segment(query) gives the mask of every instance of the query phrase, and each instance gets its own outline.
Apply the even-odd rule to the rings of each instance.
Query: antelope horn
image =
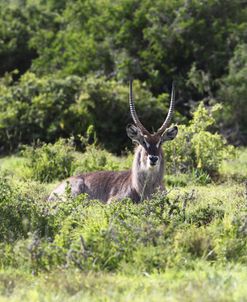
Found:
[[[133,120],[136,126],[138,126],[143,133],[148,132],[146,129],[142,124],[139,119],[136,112],[134,102],[132,90],[132,80],[130,80],[129,87],[129,98],[130,112]]]
[[[175,103],[175,86],[173,81],[172,87],[171,98],[169,110],[166,118],[164,122],[161,127],[157,130],[157,133],[161,134],[162,133],[169,127],[172,117],[173,111],[174,111]]]

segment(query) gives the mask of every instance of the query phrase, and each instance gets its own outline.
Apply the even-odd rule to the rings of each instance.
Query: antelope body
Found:
[[[162,148],[162,143],[175,138],[177,134],[178,130],[176,126],[169,128],[174,107],[175,98],[174,93],[174,88],[172,88],[171,100],[169,110],[167,116],[163,125],[159,128],[157,132],[151,134],[141,123],[136,113],[132,93],[132,82],[130,82],[130,111],[134,124],[128,125],[126,129],[128,135],[132,141],[138,144],[136,149],[131,170],[118,172],[108,171],[102,171],[86,173],[77,176],[73,176],[62,182],[51,194],[48,200],[50,201],[63,196],[69,184],[72,196],[76,196],[83,193],[87,193],[90,199],[97,199],[109,204],[113,200],[119,200],[127,197],[131,198],[135,203],[150,198],[152,194],[159,190],[165,191],[163,184],[164,166],[164,158]]]

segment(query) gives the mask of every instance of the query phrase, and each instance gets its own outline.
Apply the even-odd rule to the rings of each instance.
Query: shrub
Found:
[[[11,182],[5,178],[1,177],[0,180],[0,211],[1,215],[0,224],[0,241],[14,242],[16,240],[22,238],[27,238],[29,233],[34,231],[39,230],[40,234],[44,234],[46,225],[44,217],[42,213],[42,207],[30,196],[26,196],[22,195],[19,189],[13,186]]]
[[[185,172],[191,172],[195,169],[207,173],[212,176],[218,173],[220,165],[225,158],[233,155],[233,147],[228,145],[225,139],[220,134],[212,133],[207,129],[215,124],[214,112],[220,109],[220,105],[215,105],[209,110],[201,103],[195,112],[193,118],[188,126],[183,125],[179,126],[179,133],[175,140],[170,144],[165,144],[164,148],[167,165],[166,165],[168,173]]]
[[[54,145],[50,144],[44,144],[39,147],[35,146],[31,147],[26,146],[22,153],[28,160],[27,164],[31,171],[31,175],[30,176],[36,180],[43,182],[51,182],[57,179],[61,180],[71,175],[72,171],[73,162],[74,156],[73,152],[74,148],[64,141],[66,140],[60,139]]]
[[[199,200],[191,193],[179,194],[173,198],[157,193],[152,199],[136,205],[128,199],[107,206],[97,201],[89,201],[84,194],[73,199],[68,194],[66,202],[42,203],[37,201],[37,196],[24,195],[6,179],[0,180],[0,209],[1,213],[0,230],[1,237],[0,252],[0,267],[15,267],[29,269],[35,272],[52,270],[56,268],[76,268],[83,271],[100,271],[157,272],[165,271],[169,267],[193,267],[193,263],[199,260],[223,263],[236,260],[246,263],[246,255],[245,250],[247,243],[245,234],[246,224],[246,200],[235,193],[237,197],[236,208],[226,207],[230,199],[214,202],[205,202],[204,197]]]
[[[228,65],[228,74],[224,76],[218,93],[219,98],[223,105],[223,114],[219,118],[223,124],[225,130],[225,134],[231,142],[232,142],[236,145],[240,143],[247,144],[247,129],[247,123],[246,119],[247,111],[246,101],[247,89],[246,81],[247,73],[247,43],[238,45],[235,49],[234,54]]]
[[[118,153],[123,150],[123,146],[132,145],[126,134],[125,127],[127,123],[131,121],[129,112],[128,95],[129,87],[114,80],[108,80],[104,77],[100,77],[90,76],[83,78],[76,76],[68,76],[62,79],[57,76],[49,76],[39,77],[33,73],[28,72],[19,78],[19,82],[13,82],[10,73],[0,80],[0,143],[1,147],[0,151],[12,151],[18,148],[19,144],[30,144],[38,140],[45,142],[53,142],[60,137],[68,138],[74,136],[77,142],[80,136],[85,134],[90,125],[93,125],[97,135],[98,142],[104,147],[111,151]],[[167,110],[168,100],[168,95],[164,93],[157,99],[149,92],[145,85],[141,86],[140,82],[135,81],[134,88],[138,112],[147,126],[158,128],[163,122],[164,114]]]
[[[72,108],[81,85],[81,78],[75,76],[71,76],[64,79],[60,79],[48,76],[41,78],[32,73],[28,72],[20,78],[19,82],[13,83],[9,75],[0,81],[0,142],[4,151],[15,150],[21,144],[30,144],[37,140],[50,142],[61,136],[65,136],[69,137],[71,133],[76,133],[87,125],[89,118],[85,111],[83,106],[79,109],[84,113],[79,117],[79,111],[74,112]]]
[[[76,159],[73,165],[74,165],[73,174],[78,174],[78,173],[94,171],[116,170],[116,171],[128,169],[131,167],[132,155],[130,155],[127,157],[120,158],[113,155],[105,150],[98,147],[94,145],[88,145],[84,153],[80,154],[77,153]]]

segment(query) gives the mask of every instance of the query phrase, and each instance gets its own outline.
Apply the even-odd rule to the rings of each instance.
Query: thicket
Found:
[[[212,133],[216,123],[215,115],[216,115],[218,111],[222,111],[222,108],[218,104],[210,108],[206,108],[201,102],[195,112],[194,111],[193,117],[188,126],[182,125],[179,126],[179,133],[175,140],[170,144],[165,144],[164,149],[166,160],[167,173],[172,174],[182,172],[188,173],[193,171],[200,174],[200,171],[209,175],[210,176],[217,176],[219,173],[219,169],[223,160],[233,158],[235,152],[233,146],[228,145],[226,140],[219,133]]]
[[[168,97],[173,79],[177,84],[176,110],[182,115],[176,117],[175,121],[190,119],[190,106],[202,100],[213,103],[220,101],[223,105],[222,130],[235,143],[245,142],[246,136],[245,102],[246,98],[246,30],[247,11],[243,1],[182,1],[146,1],[126,0],[111,1],[91,0],[87,1],[77,0],[72,2],[47,0],[43,1],[18,1],[0,1],[0,73],[1,77],[0,92],[0,143],[2,152],[14,150],[21,144],[26,144],[37,140],[53,142],[59,137],[66,137],[84,135],[90,125],[94,125],[99,142],[111,151],[119,153],[127,142],[124,127],[130,121],[128,113],[128,92],[127,83],[131,77],[138,80],[135,89],[138,112],[142,120],[147,126],[155,128],[159,126],[165,116],[168,104]]]
[[[229,71],[227,75],[223,78],[221,87],[218,93],[219,95],[219,99],[223,101],[224,107],[223,115],[221,119],[228,127],[228,131],[225,131],[225,136],[229,138],[233,141],[236,139],[236,133],[239,133],[238,138],[239,139],[238,143],[241,143],[241,141],[245,141],[247,136],[247,119],[245,118],[247,115],[247,87],[246,83],[247,71],[247,44],[241,44],[236,47],[234,54],[229,63]]]
[[[20,79],[18,83],[13,83],[10,75],[5,76],[0,83],[0,92],[1,96],[0,103],[0,142],[3,149],[15,150],[20,144],[30,144],[38,140],[45,142],[53,142],[59,137],[69,137],[73,136],[80,146],[80,138],[82,134],[86,135],[87,129],[92,125],[97,135],[97,139],[101,144],[114,152],[121,152],[123,144],[130,145],[126,135],[125,128],[128,122],[131,122],[129,111],[128,98],[128,86],[119,84],[114,80],[108,80],[107,82],[105,77],[83,79],[77,76],[69,76],[63,79],[57,79],[50,76],[39,78],[33,73],[26,72]],[[153,97],[150,92],[143,87],[136,81],[134,86],[137,109],[141,116],[144,123],[148,126],[158,128],[163,122],[168,104],[168,94],[163,94],[157,99]]]
[[[0,268],[12,267],[37,273],[43,271],[51,271],[57,268],[65,269],[74,268],[84,271],[110,271],[133,272],[133,267],[135,272],[163,272],[168,268],[192,268],[198,260],[213,263],[223,264],[231,262],[246,264],[246,201],[243,188],[233,196],[235,201],[231,203],[222,194],[217,198],[195,196],[195,192],[191,191],[177,194],[172,197],[160,194],[153,196],[152,200],[146,201],[138,205],[128,200],[106,206],[96,201],[88,201],[86,196],[82,196],[72,199],[68,193],[66,202],[58,203],[43,203],[34,193],[30,194],[25,193],[6,178],[0,178],[0,205],[1,215],[0,228],[1,232],[0,255]]]

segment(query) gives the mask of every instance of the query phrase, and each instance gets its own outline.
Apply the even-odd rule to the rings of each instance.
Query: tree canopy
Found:
[[[247,9],[243,1],[203,0],[140,0],[75,0],[71,1],[39,0],[0,0],[0,139],[0,147],[2,152],[16,149],[19,144],[30,143],[38,139],[48,142],[56,140],[59,136],[66,137],[84,135],[90,125],[94,126],[99,142],[113,152],[119,152],[127,141],[124,131],[125,124],[131,121],[128,112],[128,90],[127,85],[130,78],[135,80],[135,90],[138,113],[148,128],[155,128],[163,121],[168,105],[168,98],[172,82],[176,81],[176,104],[178,113],[175,121],[190,119],[190,110],[202,99],[209,105],[220,101],[223,105],[223,114],[219,117],[221,129],[233,143],[247,143],[246,107],[247,89],[246,81],[247,75],[246,32]]]

